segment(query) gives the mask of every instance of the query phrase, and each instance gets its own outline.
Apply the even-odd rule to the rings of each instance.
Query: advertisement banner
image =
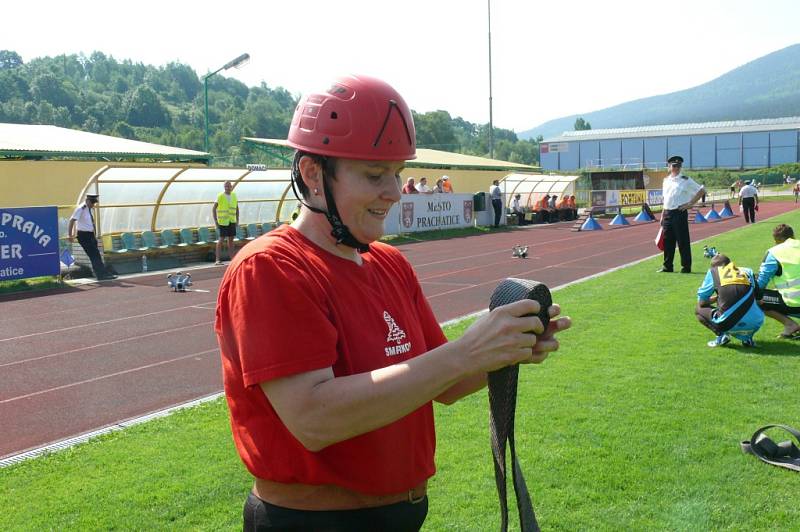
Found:
[[[43,207],[13,208],[0,208],[0,281],[46,276],[54,276],[60,273],[57,206]]]
[[[616,206],[620,205],[620,190],[608,190],[606,196],[606,206]]]
[[[620,205],[628,205],[641,204],[646,202],[647,195],[647,191],[643,190],[620,190]]]
[[[591,205],[594,207],[602,207],[606,206],[606,191],[604,190],[599,191],[593,190],[591,193]]]
[[[661,205],[663,202],[662,189],[652,189],[647,191],[647,199],[648,199],[647,203],[652,206],[655,205]]]
[[[475,215],[473,198],[472,194],[404,194],[400,202],[391,208],[384,226],[385,234],[407,233],[440,229],[471,227],[475,221]]]

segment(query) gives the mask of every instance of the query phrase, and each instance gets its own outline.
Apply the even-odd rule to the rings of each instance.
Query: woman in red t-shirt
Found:
[[[553,334],[570,326],[569,318],[554,318],[546,332],[535,316],[539,304],[528,299],[500,307],[478,320],[460,339],[447,343],[410,265],[397,249],[379,242],[388,211],[400,198],[400,175],[406,160],[415,158],[415,132],[411,112],[402,97],[389,85],[373,78],[348,76],[337,79],[326,92],[307,95],[297,107],[287,140],[296,150],[291,176],[304,207],[291,226],[283,226],[245,246],[230,264],[220,287],[215,327],[221,351],[224,382],[236,448],[256,482],[244,508],[244,530],[419,530],[427,513],[426,481],[434,474],[435,439],[432,400],[449,404],[486,386],[486,372],[519,362],[540,362],[559,345]],[[548,310],[553,318],[560,313],[556,304]]]

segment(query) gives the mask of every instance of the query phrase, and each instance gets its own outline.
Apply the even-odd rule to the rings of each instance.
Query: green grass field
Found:
[[[705,274],[702,243],[694,246],[695,274],[655,274],[658,258],[556,292],[555,299],[574,320],[574,327],[561,335],[562,348],[543,364],[521,370],[516,428],[518,452],[542,527],[549,530],[797,530],[800,525],[799,474],[772,467],[740,452],[739,443],[764,424],[779,422],[800,427],[797,377],[800,373],[800,343],[775,338],[781,326],[770,319],[756,336],[757,348],[744,349],[735,339],[729,347],[710,349],[704,345],[713,336],[694,319],[695,292]],[[241,529],[241,506],[252,482],[236,455],[229,432],[226,407],[220,399],[57,453],[0,470],[0,530],[188,529],[203,530]],[[430,510],[424,531],[483,531],[499,529],[499,513],[489,446],[487,393],[481,392],[449,407],[437,406],[437,474],[430,483]],[[771,240],[771,228],[780,221],[800,229],[800,210],[708,240],[738,264],[756,269]],[[460,335],[464,324],[447,329],[450,338]]]

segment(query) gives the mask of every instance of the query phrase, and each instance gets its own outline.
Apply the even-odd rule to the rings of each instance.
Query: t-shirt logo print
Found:
[[[411,347],[411,342],[400,343],[406,338],[406,334],[397,324],[390,314],[386,311],[383,312],[383,318],[386,323],[388,328],[387,343],[395,345],[385,346],[385,352],[386,356],[394,356],[400,354],[409,352]]]

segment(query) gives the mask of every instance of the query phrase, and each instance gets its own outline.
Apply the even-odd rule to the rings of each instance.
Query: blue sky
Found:
[[[402,93],[412,108],[421,112],[443,109],[474,123],[489,122],[489,99],[487,0],[341,0],[334,2],[320,0],[195,2],[140,1],[133,3],[86,1],[7,2],[3,8],[3,32],[0,48],[17,51],[24,59],[98,50],[116,57],[159,66],[176,60],[190,65],[201,75],[248,51],[253,59],[244,68],[224,72],[249,85],[283,86],[295,95],[323,88],[338,73],[365,73],[386,79]],[[765,54],[799,42],[800,2],[785,0],[763,1],[674,0],[670,2],[563,0],[547,2],[491,0],[493,115],[495,126],[521,131],[561,116],[592,111],[634,99],[675,91],[698,85]]]

